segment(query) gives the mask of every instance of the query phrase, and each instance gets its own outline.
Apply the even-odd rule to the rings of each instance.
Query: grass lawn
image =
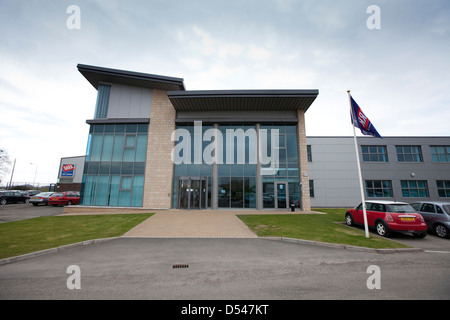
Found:
[[[120,236],[138,224],[149,218],[153,214],[149,213],[147,214],[128,214],[106,215],[63,216],[42,217],[18,221],[9,222],[0,224],[0,259],[37,251],[53,248],[60,246],[88,240]]]
[[[410,248],[409,246],[384,238],[378,236],[371,232],[368,240],[365,236],[364,229],[352,228],[335,222],[344,222],[344,218],[346,209],[313,209],[316,211],[320,211],[328,214],[309,214],[287,215],[242,215],[238,217],[254,232],[260,237],[269,236],[291,238],[357,246],[377,249],[386,248]]]

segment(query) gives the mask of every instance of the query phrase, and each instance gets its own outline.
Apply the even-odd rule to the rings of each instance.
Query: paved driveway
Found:
[[[63,207],[43,206],[44,205],[34,206],[28,203],[24,204],[20,203],[21,204],[8,204],[1,206],[0,204],[0,223],[12,221],[22,220],[32,218],[44,216],[51,216],[58,215],[63,213],[64,209]]]

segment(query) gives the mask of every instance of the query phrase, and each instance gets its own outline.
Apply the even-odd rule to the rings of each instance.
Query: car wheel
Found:
[[[443,225],[442,224],[438,224],[434,226],[434,230],[436,234],[437,235],[442,238],[448,238],[449,236],[449,232],[447,228]]]
[[[345,221],[348,226],[352,226],[354,222],[351,214],[349,213],[347,213],[345,217]]]
[[[388,228],[384,222],[380,221],[378,221],[375,226],[377,234],[384,237],[389,237],[390,233],[389,229]]]
[[[67,205],[70,206],[72,205],[72,201],[68,201]]]
[[[37,206],[39,204],[37,203],[32,203],[33,206]]]
[[[1,199],[0,201],[0,205],[6,205],[7,202],[6,199]]]

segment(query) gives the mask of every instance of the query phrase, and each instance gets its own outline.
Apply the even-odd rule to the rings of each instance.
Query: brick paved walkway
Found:
[[[125,234],[124,237],[168,237],[191,238],[253,238],[257,236],[236,216],[236,211],[223,211],[197,210],[193,211],[177,210],[167,210],[162,212],[158,212],[148,219]]]

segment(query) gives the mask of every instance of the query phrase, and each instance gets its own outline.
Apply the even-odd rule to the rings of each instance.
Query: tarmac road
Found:
[[[29,203],[19,203],[17,204],[12,204],[0,205],[0,223],[27,219],[44,216],[49,216],[58,215],[63,213],[64,209],[63,207],[57,207],[41,205],[35,206]]]
[[[383,254],[297,244],[261,239],[194,239],[118,238],[103,243],[75,248],[44,256],[0,266],[0,299],[135,299],[214,300],[218,299],[237,300],[348,299],[394,299],[450,299],[450,253],[411,252],[407,253]],[[366,284],[370,275],[367,270],[373,264],[380,268],[380,289],[369,289]],[[73,264],[80,268],[80,289],[68,289],[67,282],[72,273],[67,273],[67,268]],[[188,268],[172,268],[177,264],[188,265]]]

